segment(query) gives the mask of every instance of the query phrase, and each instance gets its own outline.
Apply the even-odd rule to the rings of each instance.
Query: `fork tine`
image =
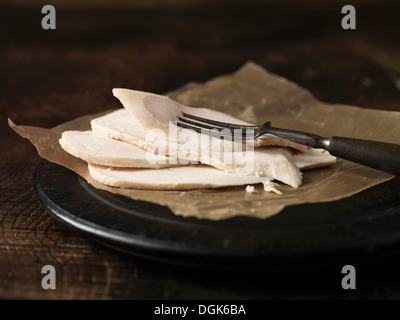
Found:
[[[216,128],[215,126],[211,126],[203,123],[198,123],[200,122],[190,120],[182,117],[178,117],[178,119],[182,122],[186,124],[188,124],[202,128],[211,130],[214,129],[221,129],[220,127]]]
[[[241,125],[222,122],[204,118],[185,113],[182,113],[183,116],[187,118],[201,122],[200,124],[195,124],[202,127],[202,123],[208,124],[214,126],[211,128],[217,128],[217,127],[221,128],[236,129],[257,129],[258,127],[259,126],[245,125]],[[179,116],[179,120],[184,121],[184,118],[180,117]],[[194,124],[193,122],[190,124]]]
[[[180,122],[175,122],[173,123],[179,127],[191,130],[193,130],[198,133],[207,135],[221,139],[225,138],[229,138],[229,139],[238,141],[239,140],[245,141],[246,140],[251,140],[255,138],[255,137],[254,133],[249,135],[245,133],[247,132],[246,131],[240,135],[236,134],[233,129],[225,128],[219,128],[222,129],[227,129],[229,133],[228,135],[225,130],[225,132],[221,132],[216,128],[208,126],[206,126],[212,129],[210,129],[202,127],[197,127]],[[241,130],[243,129],[238,129]]]

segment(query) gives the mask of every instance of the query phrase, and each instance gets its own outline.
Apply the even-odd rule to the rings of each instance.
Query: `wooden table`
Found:
[[[41,4],[31,3],[30,7],[5,5],[0,8],[0,62],[0,112],[2,121],[0,143],[0,299],[149,299],[178,298],[206,299],[325,298],[400,298],[400,256],[395,254],[384,258],[355,263],[357,270],[357,290],[346,291],[341,288],[341,264],[324,268],[284,269],[267,269],[254,272],[198,269],[168,265],[131,256],[112,250],[75,232],[52,218],[37,202],[32,189],[33,173],[40,160],[31,144],[18,136],[5,124],[7,116],[18,124],[52,127],[65,121],[119,106],[111,94],[112,87],[124,87],[159,93],[173,90],[191,81],[201,82],[221,74],[233,72],[247,61],[252,60],[273,72],[294,81],[308,89],[318,98],[326,102],[351,104],[363,107],[400,111],[400,26],[398,22],[399,6],[390,1],[357,3],[357,30],[341,29],[341,6],[334,1],[324,3],[309,1],[304,4],[255,3],[194,1],[191,5],[175,1],[161,7],[156,0],[145,6],[108,7],[102,4],[97,6],[89,1],[89,7],[81,8],[77,5],[57,6],[57,30],[41,29]],[[46,264],[54,265],[57,271],[57,290],[45,290],[41,288],[42,268]]]

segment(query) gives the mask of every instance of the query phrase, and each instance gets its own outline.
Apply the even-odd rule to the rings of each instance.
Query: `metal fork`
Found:
[[[185,113],[182,113],[182,115],[176,123],[177,126],[184,128],[193,130],[199,133],[204,134],[222,139],[229,139],[239,141],[253,140],[265,134],[270,134],[276,136],[304,145],[314,148],[321,148],[327,150],[331,155],[357,163],[386,172],[400,176],[400,145],[390,143],[334,136],[330,138],[322,137],[318,135],[299,131],[278,128],[272,127],[270,121],[266,122],[262,126],[240,125],[222,122],[204,118]]]

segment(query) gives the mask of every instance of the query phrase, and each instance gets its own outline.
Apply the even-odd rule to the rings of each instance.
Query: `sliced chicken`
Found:
[[[221,156],[211,157],[209,161],[204,162],[214,167],[227,172],[244,175],[253,175],[266,178],[270,180],[277,180],[296,188],[301,184],[302,179],[302,175],[299,169],[295,164],[291,162],[291,152],[287,149],[275,147],[265,147],[261,148],[258,148],[253,151],[246,152],[244,158],[241,153],[223,153],[224,158],[228,155],[228,160],[222,160]]]
[[[114,96],[118,98],[126,110],[147,130],[160,129],[167,135],[171,132],[170,123],[176,121],[185,113],[205,118],[223,122],[245,125],[254,125],[250,123],[242,121],[227,114],[213,110],[204,108],[194,108],[183,105],[165,96],[140,91],[125,89],[121,89],[115,88],[113,91]],[[271,135],[265,135],[255,140],[254,145],[256,147],[273,145],[278,146],[292,147],[301,151],[306,151],[306,147],[290,141]],[[217,145],[219,150],[221,150],[219,145],[220,139],[208,137],[213,141],[209,144],[213,146]],[[174,141],[174,137],[169,136],[168,141]],[[180,128],[178,131],[188,131],[188,130]],[[198,134],[193,132],[195,138]],[[191,136],[190,133],[185,134]]]
[[[130,115],[128,111],[124,109],[120,109],[103,116],[91,120],[91,124],[92,132],[102,136],[123,141],[137,146],[146,150],[153,148],[151,143],[146,141],[147,139],[147,131],[140,122]],[[166,147],[168,143],[164,140],[158,142]]]
[[[199,116],[225,122],[241,124],[249,124],[223,113],[212,110],[192,108],[180,104],[167,97],[139,91],[124,89],[114,89],[113,93],[121,101],[125,108],[95,119],[91,121],[92,131],[97,134],[106,137],[124,141],[156,154],[167,156],[178,160],[178,164],[183,165],[200,163],[209,165],[226,172],[242,175],[262,177],[272,180],[277,180],[296,188],[301,184],[301,174],[299,168],[309,168],[331,164],[335,159],[329,155],[307,150],[307,148],[278,137],[267,135],[252,142],[235,142],[215,138],[171,125],[171,121],[176,121],[184,112]],[[307,151],[307,154],[293,156],[288,146],[303,151]]]
[[[217,188],[231,186],[235,186],[262,183],[265,178],[254,176],[246,176],[227,173],[216,169],[212,167],[203,165],[166,168],[156,170],[146,169],[120,168],[107,167],[93,164],[89,164],[88,168],[91,176],[97,181],[103,184],[116,187],[141,189],[160,190],[186,190],[206,188]]]
[[[59,142],[63,149],[70,154],[87,162],[108,166],[119,167],[146,168],[159,168],[183,165],[182,163],[178,163],[177,159],[166,156],[154,154],[131,144],[97,135],[90,131],[64,131]],[[297,153],[292,156],[291,161],[301,170],[305,170],[330,166],[336,162],[336,158],[332,156],[326,151],[322,149],[313,149],[309,148],[306,153]]]
[[[166,167],[177,166],[177,160],[167,156],[158,155],[140,148],[132,144],[107,138],[97,135],[90,131],[64,131],[59,142],[63,149],[72,155],[85,161],[101,165],[117,167],[153,168],[162,168]]]
[[[245,152],[227,152],[223,153],[210,150],[198,152],[198,146],[187,145],[161,139],[152,140],[152,139],[143,140],[146,130],[135,118],[129,115],[126,110],[118,110],[116,111],[91,121],[92,131],[97,134],[107,137],[124,141],[138,146],[155,153],[172,155],[179,160],[179,164],[195,164],[200,163],[207,164],[224,171],[244,175],[254,175],[278,180],[296,188],[301,184],[301,174],[298,168],[294,164],[290,162],[291,154],[287,149],[274,147],[258,148]]]
[[[306,170],[325,167],[335,164],[337,158],[329,154],[329,152],[323,149],[316,149],[310,148],[304,153],[296,153],[292,155],[292,161],[298,168],[302,170]]]

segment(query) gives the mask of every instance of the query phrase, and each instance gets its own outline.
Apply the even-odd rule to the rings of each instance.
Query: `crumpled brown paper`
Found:
[[[60,146],[58,142],[63,130],[90,130],[90,120],[101,114],[97,114],[76,119],[51,129],[15,125],[9,120],[10,126],[21,136],[29,139],[36,147],[41,157],[71,169],[97,188],[124,195],[135,199],[147,201],[167,206],[177,215],[190,216],[206,219],[218,220],[240,215],[262,218],[267,218],[279,212],[286,206],[305,203],[326,202],[341,199],[388,180],[394,176],[379,171],[339,159],[336,165],[328,168],[304,171],[302,185],[297,189],[281,186],[282,196],[263,191],[262,184],[255,186],[259,193],[250,194],[245,191],[245,186],[180,192],[176,191],[158,191],[123,189],[102,185],[91,178],[85,162],[68,154]],[[191,83],[167,95],[171,98],[189,106],[210,108],[222,111],[247,121],[261,124],[269,119],[277,127],[301,130],[326,136],[345,136],[399,143],[398,126],[400,122],[400,112],[390,112],[364,109],[343,105],[335,105],[323,103],[317,100],[306,90],[287,80],[268,72],[256,64],[250,62],[231,75],[225,75],[211,80],[203,84]]]

